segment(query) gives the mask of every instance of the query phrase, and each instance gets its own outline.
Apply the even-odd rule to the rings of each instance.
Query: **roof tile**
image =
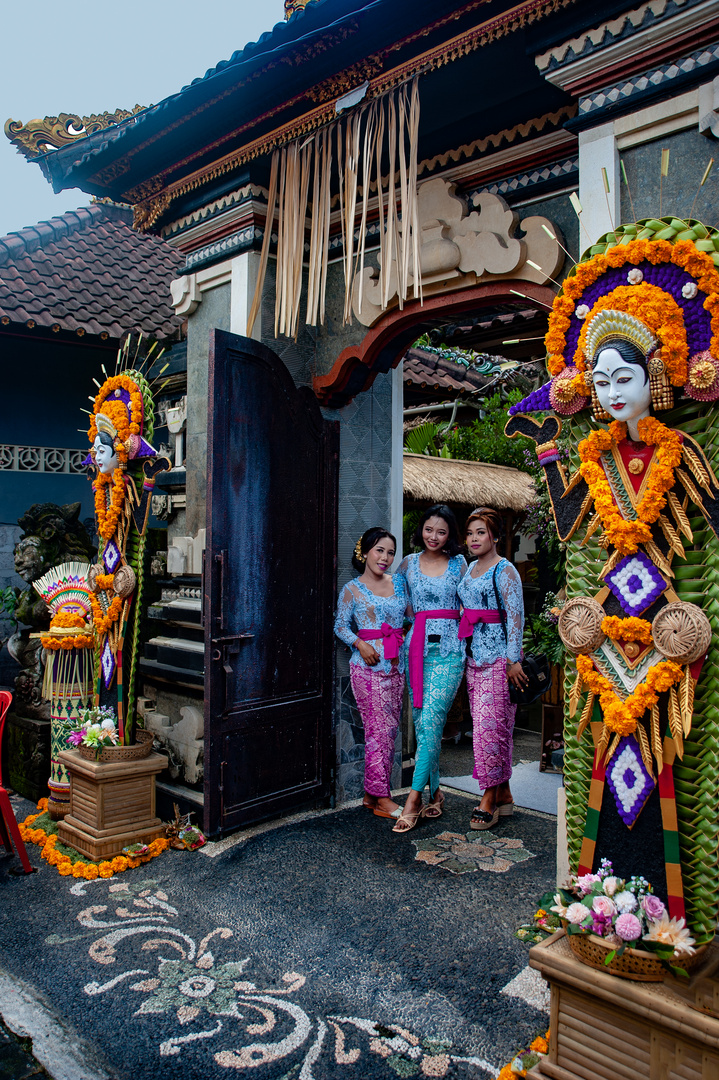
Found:
[[[169,284],[182,273],[185,258],[158,237],[137,234],[130,226],[131,212],[123,207],[97,203],[0,238],[0,315],[20,324],[32,319],[41,326],[57,325],[66,330],[82,329],[91,334],[106,332],[118,339],[126,332],[140,328],[163,339],[177,332],[181,322],[171,308]]]

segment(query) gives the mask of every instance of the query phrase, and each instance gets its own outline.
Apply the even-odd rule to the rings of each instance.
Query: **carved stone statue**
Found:
[[[53,567],[67,560],[80,559],[89,561],[95,551],[90,538],[79,518],[81,506],[80,502],[61,506],[51,503],[34,504],[19,520],[18,524],[24,531],[14,550],[15,570],[28,586],[24,590],[17,589],[18,601],[15,617],[22,626],[8,640],[8,652],[23,668],[16,680],[14,711],[28,718],[50,719],[49,703],[42,700],[42,689],[44,666],[42,645],[39,638],[31,638],[31,633],[43,630],[49,626],[50,618],[47,606],[32,587],[32,583]]]

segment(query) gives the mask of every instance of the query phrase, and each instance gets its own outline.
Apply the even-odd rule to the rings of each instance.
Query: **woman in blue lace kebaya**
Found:
[[[508,680],[520,688],[528,681],[521,664],[524,615],[521,579],[511,563],[498,555],[496,548],[502,529],[502,520],[495,510],[480,507],[470,515],[465,526],[466,541],[471,556],[475,557],[458,590],[463,609],[459,630],[460,639],[471,638],[466,669],[468,692],[473,722],[474,776],[484,793],[471,818],[471,828],[481,830],[494,826],[499,817],[513,813],[513,802],[509,784],[512,772],[513,730],[516,708],[510,701]]]
[[[350,680],[365,731],[365,792],[363,805],[378,817],[397,818],[401,811],[390,795],[390,780],[394,756],[395,741],[401,714],[405,677],[399,660],[403,641],[403,623],[409,602],[404,579],[387,573],[395,556],[396,544],[394,536],[379,526],[366,531],[357,543],[351,563],[361,574],[343,588],[335,620],[335,634],[352,649],[350,664]]]
[[[406,580],[414,622],[406,643],[407,668],[417,746],[412,786],[401,815],[393,831],[404,832],[415,827],[420,817],[435,818],[441,816],[444,798],[439,787],[439,759],[443,727],[463,676],[465,660],[464,643],[458,639],[459,602],[457,588],[467,569],[466,561],[461,554],[456,520],[450,508],[443,504],[436,504],[424,512],[413,539],[414,546],[422,546],[422,553],[406,556],[393,577]],[[422,801],[422,793],[429,782],[430,798],[426,807]]]

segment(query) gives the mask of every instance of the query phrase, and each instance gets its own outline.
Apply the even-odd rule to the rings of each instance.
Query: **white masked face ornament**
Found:
[[[97,435],[93,445],[95,460],[99,472],[105,474],[112,473],[119,465],[118,457],[113,448],[105,444],[101,439],[100,435]]]
[[[612,418],[627,423],[629,435],[632,439],[638,440],[637,422],[650,415],[651,405],[651,391],[649,378],[646,369],[638,364],[631,363],[624,359],[617,349],[609,347],[601,350],[593,370],[593,381],[597,397],[601,405]]]

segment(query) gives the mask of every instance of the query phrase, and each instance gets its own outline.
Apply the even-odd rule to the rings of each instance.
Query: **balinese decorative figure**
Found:
[[[512,408],[506,432],[533,438],[545,474],[559,536],[568,546],[567,600],[558,625],[564,643],[576,659],[576,672],[568,672],[565,774],[570,862],[573,873],[592,874],[607,857],[621,879],[642,874],[668,903],[670,917],[684,917],[698,944],[710,940],[716,927],[719,886],[716,839],[719,816],[716,794],[719,736],[715,695],[719,612],[714,583],[719,565],[719,484],[714,472],[719,391],[719,276],[714,242],[700,222],[650,221],[622,227],[603,239],[569,275],[553,305],[546,342],[551,381]],[[574,472],[568,477],[557,453],[559,436],[568,443]]]
[[[69,560],[90,561],[95,551],[91,539],[79,518],[81,503],[75,503],[62,506],[50,503],[33,504],[19,519],[18,523],[24,532],[14,549],[15,570],[28,586],[18,593],[18,601],[14,616],[26,628],[17,630],[8,641],[9,654],[23,667],[16,680],[14,711],[23,716],[38,719],[49,719],[50,708],[43,697],[44,655],[41,642],[36,632],[46,630],[51,619],[44,601],[37,596],[33,588],[34,583],[51,568]]]
[[[92,613],[91,590],[88,581],[89,563],[69,562],[54,568],[32,584],[49,609],[51,617],[50,628],[40,636],[46,659],[42,695],[51,705],[51,774],[49,782],[48,812],[54,820],[61,820],[70,809],[70,782],[65,768],[58,758],[60,752],[67,749],[66,739],[72,729],[78,727],[81,712],[88,707],[92,696],[95,644],[91,622]]]
[[[151,389],[141,372],[129,369],[106,379],[95,397],[88,435],[92,445],[88,461],[95,466],[94,490],[96,518],[100,545],[97,562],[89,571],[96,656],[96,704],[111,706],[116,712],[120,743],[127,746],[134,741],[135,701],[135,677],[138,649],[144,565],[145,535],[155,477],[170,467],[169,459],[158,456],[149,441],[153,436],[154,406]]]

